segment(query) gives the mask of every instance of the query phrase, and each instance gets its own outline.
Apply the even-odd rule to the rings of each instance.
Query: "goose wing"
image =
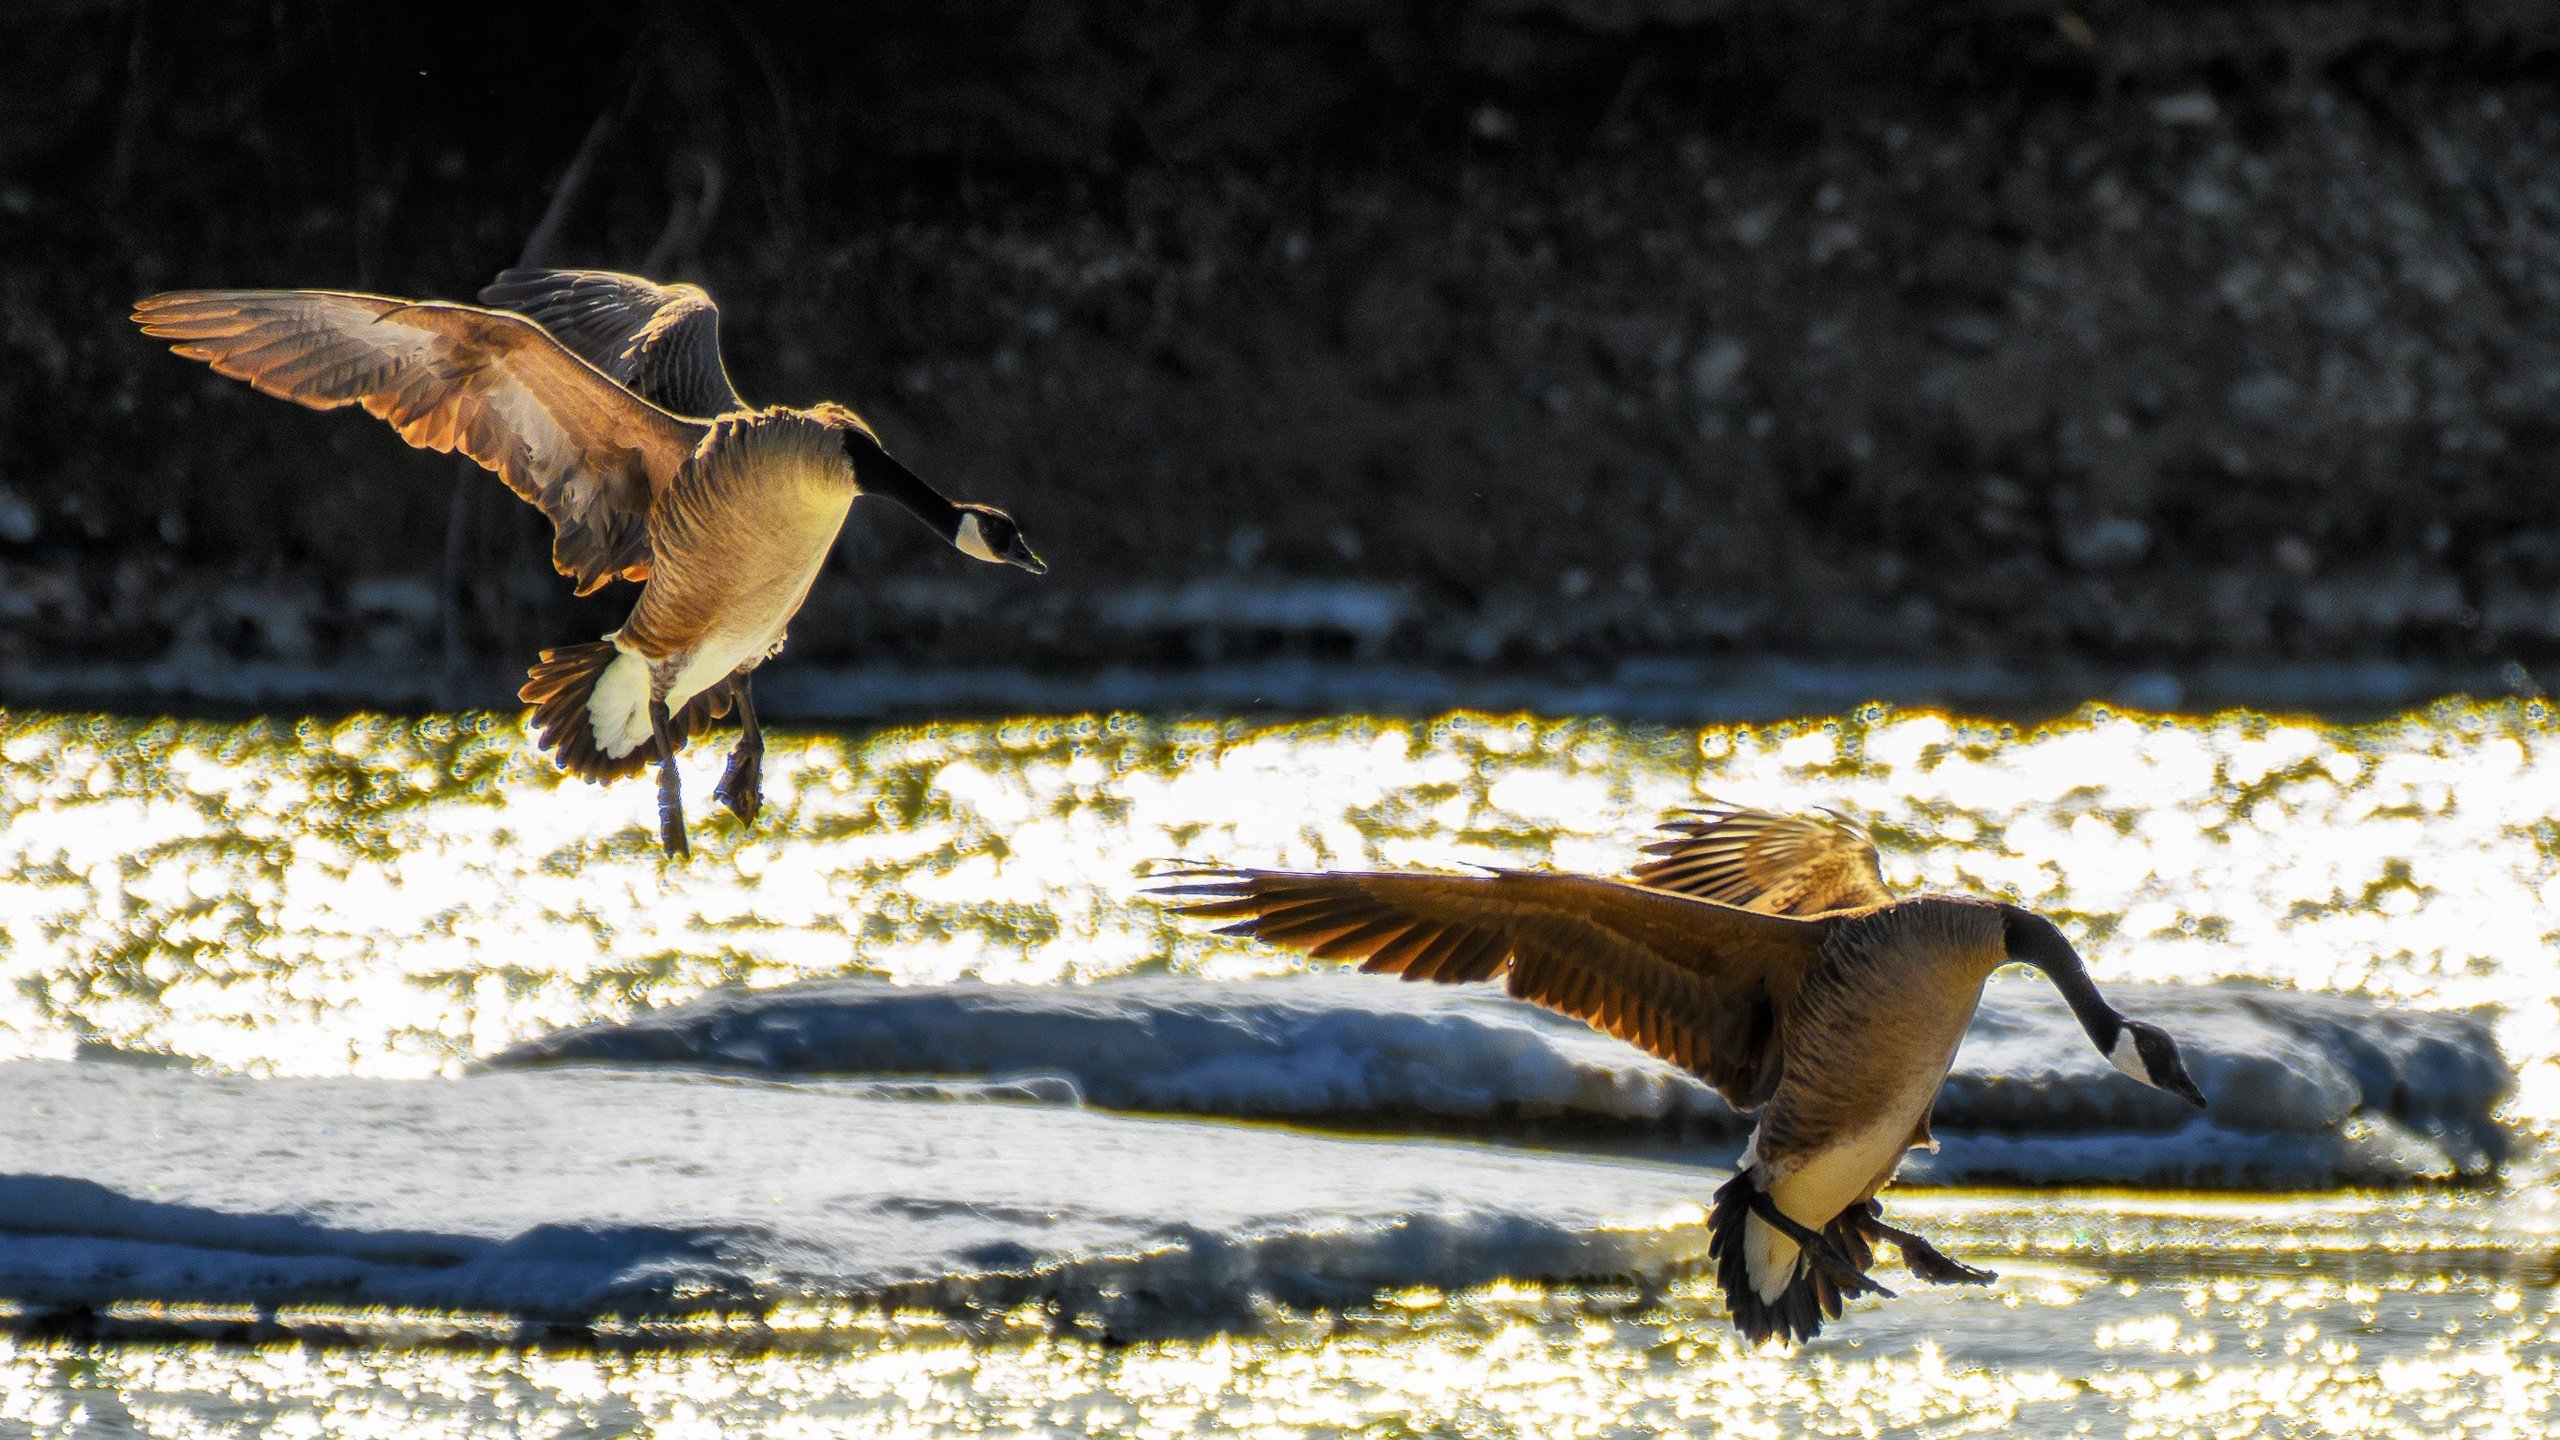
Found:
[[[1652,858],[1631,871],[1637,883],[1765,913],[1802,916],[1888,903],[1895,898],[1883,882],[1878,854],[1868,833],[1855,822],[1829,811],[1819,816],[1787,816],[1751,809],[1718,805],[1691,811],[1665,825],[1668,837],[1644,848]]]
[[[1761,914],[1609,879],[1502,870],[1479,876],[1381,872],[1297,873],[1261,870],[1188,871],[1155,893],[1188,897],[1182,913],[1231,921],[1218,933],[1244,935],[1301,950],[1319,959],[1360,960],[1363,971],[1450,983],[1506,977],[1510,994],[1580,1019],[1700,1076],[1739,1108],[1757,1107],[1778,1084],[1780,1021],[1806,972],[1819,961],[1825,925]]]
[[[133,318],[147,334],[177,342],[171,349],[276,397],[325,411],[357,403],[419,448],[460,452],[492,471],[554,523],[554,565],[586,594],[613,578],[640,580],[650,575],[649,510],[691,458],[707,428],[645,402],[566,350],[540,327],[514,315],[468,306],[328,291],[196,291],[156,295],[137,303]]]
[[[718,309],[706,292],[691,284],[660,285],[636,276],[607,271],[518,268],[506,270],[479,293],[482,303],[521,313],[547,329],[569,349],[644,398],[679,415],[713,417],[746,407],[726,373],[720,350]]]

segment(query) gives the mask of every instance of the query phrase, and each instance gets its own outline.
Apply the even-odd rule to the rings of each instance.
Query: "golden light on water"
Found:
[[[2540,1436],[2560,1401],[2554,1291],[2409,1277],[2372,1283],[2310,1278],[2095,1284],[2018,1301],[2041,1312],[2032,1340],[1987,1344],[1941,1291],[1900,1301],[1920,1311],[1887,1335],[1827,1340],[1800,1355],[1742,1348],[1704,1293],[1686,1286],[1656,1305],[1513,1286],[1377,1305],[1330,1329],[1266,1339],[1219,1337],[1112,1348],[1044,1337],[979,1343],[876,1326],[829,1352],[699,1350],[607,1356],[506,1351],[165,1347],[86,1351],[21,1342],[0,1351],[0,1418],[50,1434],[241,1435],[245,1415],[266,1435],[543,1436],[1309,1435],[1618,1436],[1680,1432],[1746,1436]]]
[[[916,727],[851,738],[779,735],[768,759],[769,820],[752,834],[710,819],[691,865],[666,867],[651,846],[647,786],[566,784],[528,748],[515,718],[354,719],[286,727],[19,715],[0,744],[1,1054],[60,1055],[81,1039],[263,1073],[433,1074],[532,1034],[729,984],[865,971],[907,980],[1063,980],[1169,963],[1227,974],[1288,964],[1278,954],[1186,936],[1135,894],[1147,864],[1172,855],[1290,866],[1495,863],[1622,871],[1663,811],[1709,795],[1782,809],[1831,804],[1872,819],[1894,884],[2012,895],[2063,916],[2104,980],[2255,978],[2431,1005],[2501,1005],[2500,1038],[2522,1075],[2513,1113],[2538,1127],[2560,1114],[2560,1014],[2550,1002],[2549,959],[2560,930],[2560,750],[2540,703],[2458,704],[2355,728],[2232,714],[2190,721],[2096,709],[2032,730],[1875,708],[1835,720],[1690,732],[1462,714],[1428,722],[1361,718],[1263,726],[1093,718]],[[706,795],[717,755],[692,756],[688,784]]]

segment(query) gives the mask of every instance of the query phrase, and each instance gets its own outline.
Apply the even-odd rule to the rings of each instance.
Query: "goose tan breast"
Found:
[[[1932,914],[1932,901],[1918,900],[1894,907],[1836,936],[1825,963],[1809,975],[1785,1024],[1783,1078],[1763,1113],[1760,1156],[1775,1174],[1832,1144],[1877,1129],[1893,1131],[1893,1155],[1935,1097],[1978,1004],[1983,982],[2003,959],[1996,911],[1968,904]]]
[[[687,472],[652,511],[653,575],[622,634],[629,645],[659,662],[681,659],[680,676],[668,693],[673,704],[776,645],[807,594],[841,527],[856,492],[851,468],[832,429],[788,412],[763,412],[722,421]]]

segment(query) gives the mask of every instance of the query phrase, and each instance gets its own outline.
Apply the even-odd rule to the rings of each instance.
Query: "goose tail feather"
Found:
[[[531,721],[539,746],[573,776],[600,783],[640,773],[654,757],[646,719],[651,687],[646,660],[608,640],[544,649],[518,696],[533,707]],[[669,720],[669,737],[675,749],[731,711],[731,684],[725,679],[697,696]]]
[[[1818,1334],[1825,1319],[1836,1319],[1842,1314],[1842,1296],[1836,1283],[1793,1246],[1785,1246],[1790,1273],[1783,1289],[1767,1299],[1752,1272],[1752,1253],[1766,1248],[1749,1243],[1751,1227],[1767,1227],[1750,1209],[1758,1182],[1751,1168],[1744,1168],[1716,1192],[1709,1217],[1709,1253],[1734,1326],[1753,1344],[1777,1337],[1803,1343]],[[1872,1239],[1853,1222],[1854,1206],[1825,1227],[1824,1234],[1862,1274],[1873,1265]]]

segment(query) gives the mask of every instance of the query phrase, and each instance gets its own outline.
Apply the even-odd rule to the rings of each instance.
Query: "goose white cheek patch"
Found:
[[[2141,1056],[2132,1030],[2128,1027],[2120,1035],[2114,1046],[2108,1053],[2108,1057],[2118,1070],[2149,1087],[2155,1084]]]
[[[1001,559],[987,544],[981,531],[979,517],[974,514],[964,514],[954,537],[954,546],[973,558],[992,563],[1001,563]]]

